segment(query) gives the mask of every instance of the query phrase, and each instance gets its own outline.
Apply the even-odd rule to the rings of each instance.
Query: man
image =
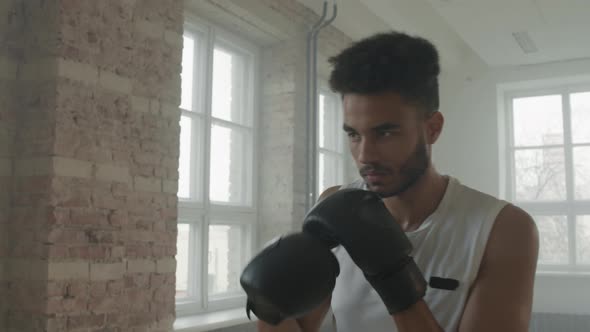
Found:
[[[538,252],[538,234],[533,220],[527,213],[517,207],[464,186],[455,179],[438,173],[431,162],[431,149],[442,131],[444,120],[439,108],[438,86],[439,64],[437,51],[431,43],[423,39],[395,32],[373,36],[356,43],[330,60],[334,67],[330,80],[331,88],[342,95],[344,114],[343,127],[349,138],[349,147],[363,180],[326,190],[319,199],[326,199],[343,188],[360,188],[379,194],[385,206],[413,245],[412,256],[428,284],[424,296],[401,311],[388,312],[370,283],[347,251],[338,246],[334,251],[341,269],[332,296],[303,317],[285,320],[275,326],[259,321],[259,331],[294,331],[317,332],[331,305],[338,332],[475,331],[527,331],[532,307],[533,284]],[[382,255],[387,253],[374,252],[370,255]]]

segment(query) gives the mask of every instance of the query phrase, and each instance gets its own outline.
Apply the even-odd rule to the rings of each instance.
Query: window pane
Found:
[[[576,229],[577,259],[578,263],[583,264],[590,264],[590,215],[586,215],[584,216],[578,216],[577,219]]]
[[[326,96],[323,94],[319,94],[318,117],[318,123],[319,135],[318,139],[319,143],[319,147],[325,147],[326,143],[326,113],[325,102]]]
[[[534,216],[539,231],[540,239],[539,264],[544,264],[557,265],[568,264],[568,229],[567,218],[564,216]]]
[[[239,277],[244,264],[245,252],[247,248],[246,233],[245,229],[241,226],[233,225],[210,225],[209,230],[208,271],[208,289],[209,295],[240,291],[239,281]]]
[[[515,146],[537,146],[563,143],[563,130],[561,95],[536,96],[535,97],[519,98],[513,100],[513,108],[514,142]]]
[[[180,108],[187,110],[193,110],[194,69],[195,44],[195,40],[190,37],[185,35],[183,38],[184,43],[183,46],[182,62],[181,83],[181,101]]]
[[[585,199],[590,199],[590,146],[583,147],[577,147],[573,148],[574,175],[575,191],[575,198],[580,200]]]
[[[338,121],[338,116],[335,97],[331,95],[320,94],[318,114],[319,119],[318,125],[320,133],[319,134],[319,147],[335,151],[340,151],[339,140],[342,133],[340,126],[342,125]]]
[[[248,93],[252,93],[252,90],[247,91],[247,89],[252,87],[247,83],[246,66],[246,60],[244,56],[227,51],[218,47],[214,49],[213,74],[213,86],[212,113],[214,117],[225,120],[247,125],[251,125],[249,110],[249,102]]]
[[[189,266],[189,252],[190,230],[190,225],[186,224],[178,224],[177,251],[176,259],[177,261],[176,276],[176,299],[187,297],[188,295]]]
[[[516,200],[525,201],[529,201],[542,200],[547,201],[566,200],[565,178],[564,155],[563,149],[559,148],[554,148],[550,149],[537,149],[515,150],[515,178]]]
[[[572,112],[571,116],[572,120],[572,138],[574,143],[590,143],[590,92],[585,92],[583,93],[575,93],[570,95],[570,100]]]
[[[247,206],[251,205],[252,179],[252,134],[241,129],[228,127],[220,124],[213,124],[211,135],[210,185],[210,197],[211,201],[230,204]]]
[[[318,193],[322,193],[326,189],[332,186],[342,184],[342,173],[343,163],[340,157],[336,155],[323,152],[320,152],[319,156],[318,187]]]
[[[191,140],[192,122],[190,118],[185,116],[181,116],[180,127],[181,127],[180,138],[180,146],[179,169],[179,175],[178,196],[182,198],[190,198],[190,184],[191,176],[190,172],[191,150],[192,144]]]
[[[201,200],[201,192],[198,179],[200,175],[201,168],[199,164],[194,164],[200,161],[200,144],[197,133],[201,132],[201,120],[197,117],[193,118],[188,116],[181,116],[180,127],[181,127],[180,140],[179,173],[178,196],[183,199],[190,200]]]

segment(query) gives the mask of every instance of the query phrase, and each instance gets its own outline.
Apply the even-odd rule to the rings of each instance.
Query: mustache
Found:
[[[388,168],[378,165],[366,165],[359,169],[359,172],[361,176],[365,176],[369,174],[370,173],[383,175],[390,174],[391,172]]]

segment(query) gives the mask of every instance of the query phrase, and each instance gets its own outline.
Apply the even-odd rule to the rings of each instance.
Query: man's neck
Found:
[[[429,167],[422,177],[411,187],[403,193],[394,197],[384,199],[384,203],[390,212],[405,231],[412,231],[418,229],[423,222],[434,212],[439,205],[445,193],[448,182],[448,177],[440,175],[433,167]]]

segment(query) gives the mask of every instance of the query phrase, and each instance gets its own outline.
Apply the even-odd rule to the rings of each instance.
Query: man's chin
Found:
[[[378,182],[379,183],[373,182],[365,182],[368,190],[376,193],[382,197],[389,197],[397,195],[397,190],[391,186],[388,186],[382,183]]]

